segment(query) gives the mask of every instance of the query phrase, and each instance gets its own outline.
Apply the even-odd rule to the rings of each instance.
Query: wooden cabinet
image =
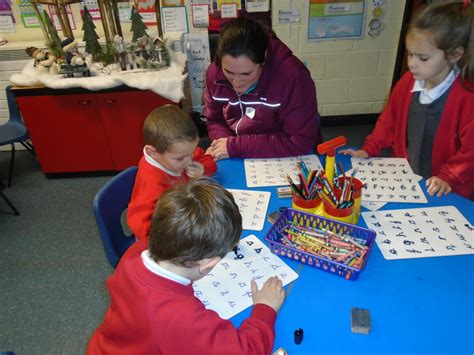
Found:
[[[172,102],[150,91],[140,91],[127,88],[114,91],[110,90],[98,92],[93,92],[81,89],[55,90],[43,88],[44,89],[24,89],[14,90],[16,98],[38,156],[43,172],[48,173],[82,172],[116,170],[121,170],[137,164],[142,154],[143,144],[142,128],[144,119],[155,108]]]

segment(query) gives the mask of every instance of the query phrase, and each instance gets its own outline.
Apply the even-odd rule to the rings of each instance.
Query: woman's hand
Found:
[[[433,176],[426,180],[427,191],[430,196],[432,196],[436,194],[438,197],[449,194],[452,190],[451,186],[445,181],[435,176]]]
[[[343,149],[343,150],[338,151],[338,153],[346,155],[350,155],[351,157],[360,158],[368,158],[368,154],[366,151],[362,150],[347,149]]]
[[[215,161],[223,159],[229,158],[229,155],[227,149],[227,138],[220,138],[213,141],[212,140],[210,147],[206,150],[206,154],[212,155]]]

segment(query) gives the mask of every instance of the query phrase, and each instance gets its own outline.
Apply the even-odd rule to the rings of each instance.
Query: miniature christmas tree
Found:
[[[96,26],[94,24],[91,16],[86,6],[84,6],[83,11],[82,18],[83,24],[82,29],[84,32],[83,40],[86,44],[85,49],[87,53],[91,54],[94,61],[98,61],[103,55],[103,49],[101,45],[98,40],[99,38],[95,30]]]
[[[44,12],[44,20],[46,29],[48,33],[49,39],[48,43],[47,44],[48,47],[55,56],[59,58],[64,56],[64,52],[62,49],[61,45],[61,41],[55,28],[49,16],[45,10]]]
[[[138,39],[148,35],[146,31],[147,27],[142,21],[142,17],[139,13],[135,8],[136,7],[132,6],[131,13],[131,17],[130,19],[132,23],[131,30],[129,30],[133,32],[132,42],[137,42]]]

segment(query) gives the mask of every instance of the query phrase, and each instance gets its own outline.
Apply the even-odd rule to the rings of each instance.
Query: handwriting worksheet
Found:
[[[284,286],[298,278],[298,274],[289,267],[277,256],[271,253],[270,249],[254,235],[250,235],[239,242],[238,250],[237,254],[233,252],[229,252],[211,272],[202,279],[197,281],[193,285],[196,297],[198,297],[207,309],[211,309],[217,312],[221,318],[226,319],[230,318],[252,305],[250,280],[254,278],[259,289],[270,276],[278,276],[282,281]]]
[[[259,231],[263,229],[270,199],[271,193],[267,191],[255,191],[247,190],[227,189],[233,196],[235,201],[239,208],[242,218],[243,229]]]
[[[400,259],[456,255],[467,254],[474,254],[474,228],[461,213],[453,206],[407,209],[370,212],[363,212],[362,215],[369,229],[375,230],[377,234],[376,242],[385,259]]]
[[[424,193],[419,184],[420,177],[413,172],[407,160],[403,158],[372,158],[368,159],[352,158],[351,159],[353,169],[357,169],[355,177],[362,181],[365,185],[362,192],[362,201],[387,202],[397,202],[426,203],[428,202]]]
[[[297,184],[299,180],[297,177],[298,172],[297,165],[297,161],[302,161],[305,163],[309,170],[322,169],[322,166],[317,155],[305,155],[305,156],[282,158],[260,159],[245,159],[244,162],[247,187],[274,186],[284,186],[289,185],[288,181],[286,177],[288,174]]]

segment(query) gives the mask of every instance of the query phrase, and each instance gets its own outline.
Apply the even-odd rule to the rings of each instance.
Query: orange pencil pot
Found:
[[[345,221],[348,223],[357,224],[360,217],[361,209],[361,202],[363,183],[362,181],[356,178],[340,177],[339,180],[339,185],[344,186],[345,180],[351,181],[351,186],[349,187],[351,190],[351,200],[353,200],[353,217],[352,221]],[[340,198],[340,193],[336,195]]]
[[[306,200],[297,195],[298,194],[293,193],[292,198],[292,208],[295,209],[308,213],[315,214],[321,214],[322,210],[322,206],[321,199],[318,198],[314,199]]]
[[[351,224],[355,224],[353,220],[354,220],[354,211],[355,203],[351,204],[350,207],[342,208],[337,208],[331,205],[327,202],[323,200],[323,216],[332,219]]]

